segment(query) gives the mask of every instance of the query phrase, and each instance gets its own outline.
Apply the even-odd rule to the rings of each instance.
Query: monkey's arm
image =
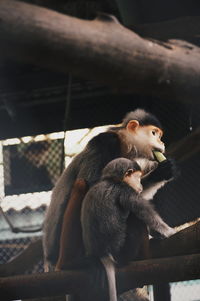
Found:
[[[176,177],[177,173],[177,171],[175,163],[172,159],[168,159],[164,161],[158,164],[158,165],[155,169],[142,179],[143,190],[142,194],[141,194],[144,199],[148,200],[153,199],[154,196],[157,191],[169,181]]]
[[[142,179],[142,181],[143,187],[148,188],[148,185],[153,184],[159,183],[159,182],[172,180],[176,175],[177,173],[177,169],[175,163],[175,161],[171,159],[168,159],[164,161],[158,164],[158,165],[155,169]]]
[[[139,197],[137,200],[132,200],[131,202],[132,206],[132,210],[136,216],[140,219],[151,229],[160,233],[163,237],[168,237],[174,234],[175,230],[167,225],[162,219],[158,213],[157,213],[153,207],[153,205],[149,203],[150,202]]]

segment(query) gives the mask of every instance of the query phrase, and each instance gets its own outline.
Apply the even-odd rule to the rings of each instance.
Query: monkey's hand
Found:
[[[168,159],[158,164],[158,166],[149,176],[152,182],[168,181],[171,180],[176,177],[177,173],[177,170],[175,162],[173,159]]]
[[[170,227],[168,227],[162,234],[163,238],[167,238],[175,234],[176,233],[175,229],[174,229]]]
[[[168,226],[164,231],[161,232],[163,233],[158,232],[154,230],[150,230],[150,234],[153,238],[153,239],[157,240],[158,238],[158,240],[162,239],[167,238],[175,234],[176,232],[176,230]]]

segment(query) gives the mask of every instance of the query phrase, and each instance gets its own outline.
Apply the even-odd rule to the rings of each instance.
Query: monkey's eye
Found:
[[[128,169],[126,172],[126,176],[130,176],[133,172],[133,169]]]

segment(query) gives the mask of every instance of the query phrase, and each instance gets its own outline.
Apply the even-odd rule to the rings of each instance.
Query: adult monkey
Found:
[[[107,132],[99,134],[91,140],[83,151],[77,156],[63,173],[57,183],[52,194],[52,199],[46,217],[44,227],[44,251],[45,261],[54,266],[59,270],[64,269],[71,262],[82,256],[84,252],[81,233],[80,214],[82,201],[88,189],[99,180],[102,170],[108,162],[116,158],[121,157],[131,159],[145,158],[149,160],[154,160],[153,150],[158,150],[164,153],[165,149],[164,143],[160,140],[163,134],[160,123],[155,116],[140,109],[138,109],[127,114],[122,122],[122,126],[109,129]],[[129,216],[128,223],[128,229],[127,237],[122,256],[122,260],[130,261],[136,258],[139,254],[145,258],[144,252],[148,257],[148,232],[145,225],[141,221]],[[164,181],[173,177],[173,164],[168,160],[164,164],[160,164],[156,169],[144,178],[143,183],[143,192],[147,199],[151,198]],[[135,255],[131,251],[131,244],[137,242],[138,250]],[[136,228],[140,230],[136,233],[132,230]]]

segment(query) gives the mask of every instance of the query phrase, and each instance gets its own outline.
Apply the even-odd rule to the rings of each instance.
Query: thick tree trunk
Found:
[[[21,2],[10,0],[0,0],[0,31],[1,45],[0,54],[9,56],[21,61],[32,63],[66,73],[71,72],[84,78],[92,78],[118,89],[125,89],[137,93],[157,96],[171,100],[175,99],[189,101],[190,103],[199,101],[200,87],[200,53],[199,48],[194,46],[170,44],[146,40],[119,24],[117,20],[113,17],[103,15],[93,21],[87,21],[63,15],[50,10]]]

